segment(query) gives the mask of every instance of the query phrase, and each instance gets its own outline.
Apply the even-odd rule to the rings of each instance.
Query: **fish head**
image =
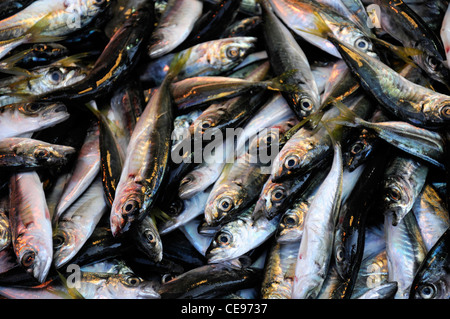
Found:
[[[211,49],[211,54],[216,55],[216,59],[218,64],[223,68],[229,69],[237,65],[247,56],[254,51],[257,38],[255,37],[231,37],[233,38],[224,39],[219,45],[219,46],[214,53]]]
[[[38,71],[35,79],[30,80],[33,90],[35,94],[43,94],[57,90],[57,89],[69,87],[77,83],[86,78],[87,74],[87,68],[80,66],[53,66],[51,67],[43,68]]]
[[[66,264],[75,254],[77,252],[75,249],[77,242],[76,233],[76,229],[70,229],[68,232],[59,227],[57,227],[53,235],[53,247],[54,251],[53,256],[53,262],[56,268],[59,268]]]
[[[163,253],[162,242],[158,231],[152,219],[152,216],[147,215],[138,225],[136,234],[138,238],[138,243],[140,247],[148,257],[155,262],[160,262],[163,257]]]
[[[178,188],[179,193],[179,197],[183,200],[191,198],[193,196],[199,191],[198,186],[202,185],[204,180],[207,180],[209,176],[208,176],[204,170],[194,170],[187,174],[180,182],[179,189]]]
[[[358,167],[367,159],[369,155],[373,150],[376,144],[372,142],[377,138],[375,134],[371,133],[370,134],[367,130],[363,130],[361,136],[354,143],[349,146],[348,150],[343,153],[343,160],[345,164],[347,169],[351,172],[355,170]]]
[[[252,215],[254,219],[263,216],[266,218],[272,219],[278,211],[278,209],[282,204],[287,196],[288,190],[283,183],[274,183],[270,179],[262,191],[260,197],[256,203],[254,211]]]
[[[121,189],[117,188],[116,196],[113,202],[110,217],[111,233],[116,237],[129,230],[130,226],[137,220],[140,219],[143,208],[144,200],[144,196],[142,190],[142,186],[134,181],[134,179],[129,179]]]
[[[224,227],[217,231],[214,237],[206,251],[205,256],[209,263],[217,263],[234,258],[234,252],[238,249],[239,243],[239,236],[234,232],[235,228],[233,227]]]
[[[290,209],[285,212],[281,218],[275,235],[278,242],[282,243],[296,241],[300,240],[302,236],[303,232],[304,223],[305,217],[305,213],[307,212],[308,206],[304,201],[300,204],[303,207],[299,209]]]
[[[374,58],[379,59],[372,41],[364,33],[360,32],[349,32],[346,38],[346,42],[358,50],[363,52],[368,55]]]
[[[29,102],[31,103],[23,103],[18,105],[18,111],[28,117],[33,117],[37,118],[40,127],[46,127],[57,124],[69,118],[70,114],[69,114],[66,106],[62,103]]]
[[[427,271],[417,278],[419,281],[411,286],[410,299],[449,299],[450,295],[450,292],[448,288],[450,283],[450,278],[446,269],[439,269],[431,267],[432,271]]]
[[[383,188],[384,194],[383,198],[385,207],[385,214],[392,214],[392,222],[393,226],[396,226],[410,210],[413,204],[412,201],[413,195],[410,187],[405,186],[406,181],[400,178],[388,178]]]
[[[217,224],[225,220],[231,215],[238,210],[243,202],[244,194],[243,188],[233,183],[230,183],[219,186],[214,192],[212,190],[207,202],[204,212],[206,221],[208,225],[212,225]]]
[[[159,299],[160,295],[156,292],[157,286],[154,282],[145,280],[131,272],[109,276],[104,284],[96,293],[96,298],[117,299]]]
[[[41,283],[44,282],[51,266],[52,260],[52,251],[45,246],[33,245],[23,245],[16,253],[18,260],[19,264],[29,273]],[[33,242],[37,240],[37,238],[33,238]]]
[[[287,143],[283,148],[278,154],[275,159],[272,166],[272,182],[280,182],[294,176],[296,176],[301,173],[304,167],[308,162],[309,159],[312,155],[313,151],[310,152],[308,151],[314,147],[308,143],[301,143],[303,144],[294,145],[291,148]]]
[[[24,156],[31,159],[34,164],[39,166],[42,165],[53,165],[57,166],[66,164],[68,161],[70,156],[76,152],[75,148],[68,146],[45,143],[46,142],[35,143],[36,141],[31,142],[26,140],[13,146],[13,150],[16,154],[20,156]]]
[[[419,64],[424,68],[426,72],[431,78],[444,84],[449,87],[450,83],[449,78],[450,74],[450,70],[444,61],[443,57],[437,52],[429,52],[428,53],[426,49],[422,54],[414,57],[420,60]]]

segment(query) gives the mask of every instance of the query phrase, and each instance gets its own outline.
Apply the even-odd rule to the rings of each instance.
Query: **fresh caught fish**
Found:
[[[107,205],[104,196],[102,183],[97,171],[97,176],[96,180],[92,182],[82,195],[77,198],[58,218],[54,226],[53,241],[54,254],[53,257],[53,263],[56,268],[60,268],[67,264],[78,252],[91,234],[107,210]]]
[[[73,147],[53,144],[30,138],[15,137],[0,139],[0,153],[1,155],[0,166],[6,169],[31,169],[41,167],[54,167],[66,165],[70,157],[76,151]]]
[[[427,183],[424,186],[421,193],[412,207],[412,212],[416,218],[424,243],[428,251],[432,248],[445,231],[450,227],[450,222],[448,210],[443,199],[435,188],[431,185]]]
[[[21,103],[17,104],[6,105],[1,107],[0,120],[2,127],[0,131],[0,138],[17,137],[21,136],[22,134],[33,133],[55,125],[65,121],[70,115],[65,105],[61,103]]]
[[[88,131],[84,142],[78,154],[75,166],[70,179],[67,183],[62,194],[55,212],[54,218],[58,219],[70,205],[78,199],[81,195],[92,183],[100,171],[99,127],[98,123],[94,122],[92,127]]]
[[[169,53],[175,49],[179,45],[188,37],[195,23],[201,16],[203,9],[203,2],[199,0],[172,0],[168,2],[163,14],[159,20],[158,25],[153,32],[148,49],[148,53],[150,58],[154,59]]]
[[[343,165],[342,160],[341,147],[338,142],[333,141],[334,154],[331,169],[314,196],[305,219],[305,225],[296,263],[294,282],[292,286],[292,299],[315,299],[318,295],[328,272],[331,256],[332,247],[334,238],[334,226],[338,217],[341,199],[343,177]]]
[[[223,264],[223,262],[232,260],[241,256],[247,253],[251,250],[259,246],[266,241],[275,233],[277,225],[281,216],[276,217],[271,220],[264,218],[260,218],[255,221],[251,218],[251,214],[254,205],[243,212],[233,220],[225,224],[215,233],[214,238],[207,250],[205,255],[209,263],[214,264]]]
[[[447,250],[448,246],[449,230],[446,230],[428,253],[416,273],[413,281],[411,285],[411,290],[409,293],[409,299],[448,299],[448,274],[447,270],[448,260],[448,255]]]
[[[382,183],[382,195],[386,212],[392,215],[390,219],[395,227],[411,210],[415,202],[423,189],[429,169],[425,164],[407,156],[400,155],[393,158],[386,168],[384,180]]]
[[[168,75],[157,91],[148,102],[133,131],[127,150],[127,154],[116,191],[110,215],[111,229],[114,236],[122,234],[128,230],[131,225],[137,221],[142,220],[152,207],[162,181],[169,158],[171,137],[174,117],[172,107],[172,101],[169,88],[173,75]]]
[[[42,184],[37,173],[33,171],[31,172],[19,173],[11,175],[10,186],[10,209],[9,214],[12,236],[12,242],[18,262],[23,268],[40,282],[44,282],[49,272],[52,262],[53,255],[52,234],[52,227],[48,209]]]
[[[159,232],[156,225],[152,212],[149,212],[144,218],[143,220],[138,223],[137,228],[134,232],[135,240],[139,248],[152,260],[156,262],[160,262],[163,257],[163,248],[162,243]]]
[[[393,281],[398,283],[398,289],[393,299],[408,299],[412,283],[419,267],[425,259],[426,253],[426,249],[418,227],[414,214],[408,214],[395,226],[392,225],[396,215],[389,212],[385,214],[385,220],[386,252],[388,264],[388,280]]]
[[[308,60],[305,54],[287,27],[285,27],[275,14],[268,0],[259,2],[263,10],[262,18],[264,22],[263,27],[267,53],[269,57],[270,63],[274,71],[275,75],[279,76],[289,70],[295,69],[297,71],[285,81],[286,83],[294,85],[299,88],[296,92],[281,92],[288,103],[300,120],[315,112],[319,108],[320,102],[320,98],[317,86]]]

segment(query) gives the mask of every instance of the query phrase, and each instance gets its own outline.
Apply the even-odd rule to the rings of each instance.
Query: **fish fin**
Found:
[[[294,75],[298,70],[297,69],[293,69],[285,72],[278,76],[266,81],[262,81],[261,83],[265,84],[269,90],[285,92],[298,92],[300,89],[296,85],[285,83],[287,79],[288,79]]]
[[[334,34],[328,25],[320,15],[318,12],[314,12],[312,17],[317,27],[316,29],[307,29],[295,28],[299,31],[308,33],[322,38],[326,38],[333,37],[334,39]]]
[[[159,220],[163,222],[167,222],[173,220],[173,218],[158,207],[154,207],[150,212],[152,218],[154,219],[155,225],[157,225],[156,220]]]
[[[48,13],[34,24],[24,35],[24,37],[28,37],[27,43],[53,42],[57,42],[62,40],[66,38],[65,37],[59,36],[54,36],[42,35],[43,31],[51,24],[51,19],[48,18],[54,13]]]
[[[68,286],[66,278],[58,271],[57,272],[59,277],[64,287],[67,291],[69,296],[73,299],[85,299],[81,293],[75,288],[71,288]]]
[[[339,109],[340,113],[340,115],[334,118],[327,120],[326,120],[321,123],[326,125],[330,123],[338,124],[347,126],[352,127],[359,127],[365,124],[367,122],[362,119],[353,111],[340,101],[335,101],[333,102],[335,106]]]
[[[371,36],[370,38],[372,41],[377,43],[377,44],[386,48],[392,52],[405,62],[407,63],[411,63],[411,64],[415,63],[411,58],[415,56],[423,54],[423,51],[415,48],[409,47],[398,46],[390,43],[391,42],[386,41],[375,36]]]
[[[31,73],[27,70],[21,68],[15,67],[16,63],[23,59],[26,55],[32,51],[32,49],[28,49],[13,55],[0,61],[0,72],[15,75],[20,75],[31,76]]]
[[[169,67],[169,70],[166,76],[171,81],[177,77],[177,76],[184,67],[189,59],[191,54],[192,48],[188,48],[187,50],[179,52],[175,54]]]
[[[92,53],[90,52],[82,52],[84,53],[80,53],[69,56],[61,59],[51,64],[54,66],[72,67],[76,65],[79,62],[83,60],[83,58],[89,57]]]

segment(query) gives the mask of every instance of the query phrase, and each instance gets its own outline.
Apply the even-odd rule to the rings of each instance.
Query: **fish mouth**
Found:
[[[116,214],[112,214],[110,218],[110,222],[111,230],[113,237],[119,237],[123,235],[129,227],[130,222],[129,224],[128,218],[125,218]]]

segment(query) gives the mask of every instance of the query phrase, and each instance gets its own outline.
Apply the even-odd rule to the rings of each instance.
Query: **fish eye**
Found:
[[[351,154],[355,155],[361,152],[363,148],[362,144],[359,142],[356,143],[352,145],[351,150],[350,149]]]
[[[436,70],[436,69],[438,66],[439,62],[437,58],[433,56],[428,56],[426,59],[427,64],[432,70]]]
[[[360,37],[362,38],[358,38],[355,42],[355,45],[358,49],[363,50],[367,50],[369,46],[369,40],[364,37]]]
[[[235,60],[240,57],[239,56],[240,50],[236,47],[229,47],[226,52],[226,55],[229,59],[234,60]]]
[[[285,164],[283,165],[287,168],[286,169],[290,170],[294,168],[298,165],[299,161],[299,158],[297,156],[293,155],[291,156],[290,156],[285,160]]]
[[[435,297],[437,291],[435,286],[431,284],[427,284],[420,287],[419,291],[419,295],[424,299],[431,299]]]
[[[221,199],[219,203],[218,204],[218,208],[223,211],[226,212],[230,211],[231,210],[233,206],[233,202],[232,201],[229,197],[224,197],[226,198]]]
[[[212,125],[213,124],[209,121],[203,121],[201,125],[202,130],[205,130],[211,127]]]
[[[345,252],[343,247],[341,246],[337,248],[336,255],[336,259],[338,262],[342,262],[345,258]]]
[[[180,185],[181,186],[183,186],[190,183],[194,180],[192,176],[191,177],[190,175],[185,177],[181,180]]]
[[[127,277],[125,281],[126,285],[131,286],[129,287],[134,287],[139,285],[141,281],[139,277],[134,276],[130,276],[128,277]]]
[[[388,194],[389,198],[395,201],[399,201],[401,198],[401,193],[399,189],[395,187],[388,189]]]
[[[65,242],[65,237],[63,235],[59,234],[55,236],[54,235],[53,242],[53,247],[57,249],[63,246]]]
[[[442,116],[447,119],[449,119],[450,117],[450,104],[447,104],[443,106],[440,111],[441,116]]]
[[[96,5],[98,6],[101,5],[106,1],[104,0],[93,0],[95,6]]]
[[[144,232],[144,236],[147,241],[152,247],[156,246],[156,237],[152,231],[151,230],[147,230]]]
[[[279,188],[277,189],[272,192],[272,196],[271,197],[272,201],[276,201],[275,202],[280,200],[283,199],[285,194],[283,189]]]
[[[23,267],[27,268],[31,266],[34,263],[36,255],[35,254],[33,251],[28,251],[30,252],[25,253],[21,260],[21,263]]]
[[[33,154],[35,158],[40,159],[45,159],[49,154],[49,152],[47,150],[43,149],[36,149]]]
[[[134,212],[135,210],[139,208],[139,204],[136,200],[132,199],[130,199],[123,205],[123,209],[122,209],[124,214],[130,214]]]
[[[313,107],[313,102],[308,98],[304,98],[306,99],[302,99],[300,103],[300,106],[303,111],[311,111]]]
[[[176,278],[177,277],[169,273],[168,274],[164,274],[161,279],[161,283],[163,284],[167,282],[171,281],[171,280]]]
[[[58,69],[54,69],[50,71],[49,72],[49,80],[54,84],[58,84],[63,78],[63,73]]]
[[[287,227],[289,228],[298,225],[299,219],[297,215],[295,214],[286,214],[283,218],[283,224]]]
[[[39,110],[42,107],[37,103],[28,103],[25,107],[25,109],[29,112],[33,113]]]
[[[48,49],[46,48],[48,48],[46,44],[40,44],[42,43],[38,44],[37,44],[32,47],[35,49],[35,50],[43,52],[44,51]]]
[[[217,237],[217,242],[221,247],[227,246],[231,243],[232,239],[232,235],[227,232],[222,232],[224,233],[220,233]]]

